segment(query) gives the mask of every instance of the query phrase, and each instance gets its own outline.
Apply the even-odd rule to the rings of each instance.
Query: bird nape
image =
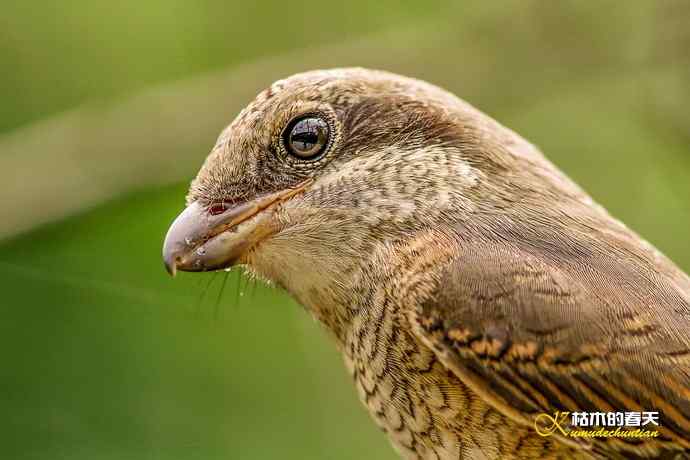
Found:
[[[259,94],[224,131],[190,187],[186,208],[172,224],[162,254],[168,271],[212,271],[239,264],[284,288],[332,332],[365,406],[402,457],[426,459],[493,458],[684,458],[690,451],[690,278],[652,246],[607,213],[528,142],[457,97],[429,83],[363,68],[305,72],[276,82]]]

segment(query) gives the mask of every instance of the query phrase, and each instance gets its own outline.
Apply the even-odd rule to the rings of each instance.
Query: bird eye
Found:
[[[284,140],[285,146],[289,153],[298,158],[303,159],[312,159],[323,153],[328,143],[329,131],[328,123],[321,118],[314,116],[306,116],[308,117],[299,118],[290,123],[285,131]]]

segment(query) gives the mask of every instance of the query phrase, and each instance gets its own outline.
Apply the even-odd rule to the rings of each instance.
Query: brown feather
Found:
[[[609,215],[527,141],[452,94],[421,81],[363,68],[307,72],[275,83],[248,106],[222,134],[191,187],[187,200],[203,207],[216,202],[237,203],[291,188],[311,178],[310,188],[277,206],[267,218],[275,232],[238,258],[254,272],[283,287],[327,327],[340,347],[364,404],[404,458],[426,459],[489,458],[644,458],[682,456],[690,452],[690,278],[652,246]],[[533,427],[535,415],[557,411],[659,410],[661,417],[660,438],[636,442],[616,438],[579,441],[561,436],[539,437]],[[290,121],[306,114],[318,114],[330,124],[330,144],[323,156],[308,163],[287,155],[281,134]]]

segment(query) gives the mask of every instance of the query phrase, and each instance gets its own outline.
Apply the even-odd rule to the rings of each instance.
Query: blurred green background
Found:
[[[340,359],[325,333],[285,294],[248,281],[237,273],[167,277],[160,260],[161,241],[170,221],[182,207],[185,190],[219,132],[251,98],[277,78],[312,68],[358,65],[385,69],[422,78],[446,87],[530,139],[608,209],[690,271],[690,116],[690,3],[681,1],[647,2],[506,1],[502,2],[276,2],[150,0],[9,2],[0,0],[0,217],[0,459],[393,459],[393,452],[359,404]]]

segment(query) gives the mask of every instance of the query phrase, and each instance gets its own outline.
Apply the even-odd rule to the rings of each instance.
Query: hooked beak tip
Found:
[[[205,215],[197,204],[191,204],[173,221],[164,240],[162,254],[164,266],[170,276],[175,277],[178,269],[187,270],[187,265],[184,260],[187,253],[193,248],[191,237],[196,237],[206,231],[208,227],[208,223]]]
[[[177,270],[177,259],[173,259],[169,260],[167,258],[164,262],[164,263],[166,270],[170,276],[174,278],[176,276]]]

